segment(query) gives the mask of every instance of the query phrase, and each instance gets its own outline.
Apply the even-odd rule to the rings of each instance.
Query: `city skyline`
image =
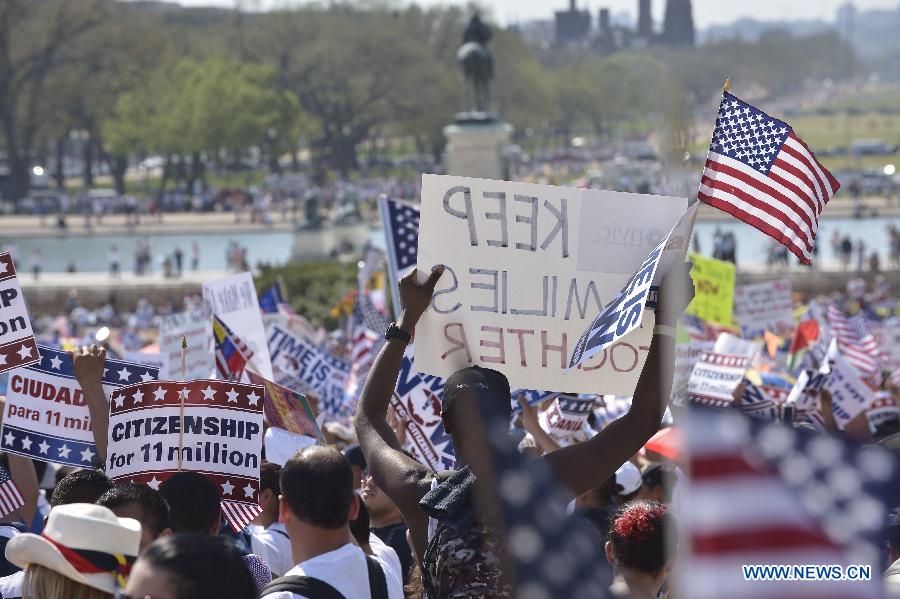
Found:
[[[714,25],[728,24],[746,16],[764,21],[822,20],[833,22],[838,9],[847,0],[808,0],[788,3],[783,0],[756,0],[751,9],[744,2],[713,0],[693,0],[693,15],[696,26],[701,29]],[[553,20],[554,11],[563,10],[568,6],[568,0],[493,0],[481,3],[490,8],[491,16],[501,23],[507,24],[537,19]],[[175,0],[185,6],[217,6],[231,9],[238,3],[250,10],[267,10],[275,8],[291,7],[310,3],[297,0]],[[609,8],[614,16],[618,13],[626,12],[636,19],[637,15],[637,0],[578,0],[579,8],[588,10],[595,15],[600,8]],[[900,0],[857,0],[853,2],[857,10],[888,9],[900,10]],[[660,27],[666,0],[654,0],[652,13],[655,27]],[[429,6],[445,4],[463,5],[468,4],[468,0],[417,0],[419,4]]]

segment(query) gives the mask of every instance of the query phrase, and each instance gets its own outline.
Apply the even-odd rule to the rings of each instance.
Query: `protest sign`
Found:
[[[749,359],[753,357],[759,349],[759,344],[747,340],[729,333],[720,333],[716,338],[713,352],[719,354],[739,355]]]
[[[734,290],[734,316],[740,325],[742,336],[749,339],[760,338],[767,331],[779,336],[790,338],[793,332],[794,325],[792,287],[789,280],[781,280],[761,283],[736,286]]]
[[[734,391],[744,378],[749,359],[742,355],[733,355],[710,352],[702,352],[688,382],[688,399],[693,402],[711,405],[718,407],[726,407],[732,404]]]
[[[23,295],[16,273],[11,254],[7,252],[0,254],[0,373],[38,362],[40,358]]]
[[[632,397],[628,396],[622,396],[606,395],[598,398],[593,410],[598,429],[602,429],[615,420],[623,416],[630,410],[632,403]]]
[[[593,356],[620,341],[641,324],[645,308],[650,296],[651,286],[658,286],[662,278],[675,264],[683,263],[699,203],[695,204],[686,211],[674,225],[669,233],[648,255],[614,301],[607,305],[581,336],[576,344],[569,363],[569,368],[573,368]]]
[[[158,352],[130,351],[126,351],[121,354],[125,361],[150,367],[157,370],[159,374],[157,378],[162,379],[168,378],[169,374],[167,356]]]
[[[566,394],[560,394],[550,405],[547,410],[538,413],[538,419],[541,427],[563,446],[567,446],[584,441],[592,435],[588,430],[587,420],[596,402],[596,396],[590,395],[582,397]]]
[[[695,296],[693,300],[686,310],[687,314],[693,315],[706,321],[726,326],[731,326],[733,322],[733,299],[735,279],[735,267],[733,263],[706,257],[691,252],[688,259],[694,264],[690,274],[694,282]]]
[[[38,363],[10,372],[9,386],[3,418],[2,450],[43,461],[81,467],[92,467],[94,459],[97,455],[89,409],[74,375],[72,359],[68,353],[38,344],[37,351],[40,358]],[[152,381],[158,377],[158,370],[153,367],[107,358],[101,385],[107,396],[116,388],[141,381]]]
[[[827,380],[828,372],[821,372],[811,369],[804,369],[797,378],[796,382],[785,401],[795,406],[796,410],[801,413],[807,412],[815,409],[818,403],[818,395]]]
[[[751,417],[769,420],[776,420],[779,416],[779,408],[786,400],[791,390],[773,385],[756,384],[745,378],[743,382],[743,392],[739,406],[741,411]]]
[[[574,344],[587,325],[609,302],[686,209],[686,199],[424,174],[416,267],[425,274],[436,264],[446,265],[431,304],[416,328],[416,368],[422,372],[445,377],[461,367],[477,364],[503,371],[514,387],[591,392],[601,389],[614,393],[631,394],[648,351],[653,326],[643,328],[569,373],[565,373]]]
[[[890,369],[895,369],[900,368],[900,322],[896,317],[880,325],[870,324],[869,327],[877,342],[882,352],[881,359],[883,364]]]
[[[406,445],[418,461],[434,471],[454,469],[456,461],[451,439],[444,428],[441,416],[441,400],[445,382],[442,378],[417,372],[413,362],[414,350],[411,345],[407,349],[402,362],[397,384],[390,403],[405,431]]]
[[[552,392],[524,389],[515,389],[511,391],[511,399],[514,412],[521,409],[518,402],[518,397],[523,396],[527,404],[532,406],[537,405],[554,398],[559,395],[559,392]]]
[[[889,423],[893,423],[900,424],[900,411],[889,391],[877,391],[871,404],[865,411],[870,430],[873,435],[877,433],[879,427]]]
[[[265,331],[251,273],[244,272],[207,283],[202,285],[203,298],[212,313],[218,315],[225,324],[245,343],[249,346],[254,355],[251,367],[264,377],[271,380],[274,378]],[[211,337],[207,352],[211,353]],[[211,323],[206,326],[211,328]]]
[[[676,344],[675,351],[675,363],[673,380],[671,394],[672,401],[676,401],[683,402],[686,397],[688,382],[694,368],[702,353],[707,352],[713,352],[714,341],[692,341],[694,342]]]
[[[843,430],[848,422],[864,411],[874,401],[874,390],[867,386],[853,367],[848,364],[839,352],[833,352],[829,349],[828,361],[830,368],[830,373],[824,387],[830,392],[832,399],[832,412],[839,428]]]
[[[187,347],[185,353],[185,380],[210,377],[213,370],[211,356],[212,334],[211,336],[210,314],[204,309],[188,313],[179,313],[162,316],[159,322],[159,340],[160,352],[164,357],[167,368],[165,376],[161,374],[161,378],[181,379],[182,347],[182,338],[186,339]]]
[[[264,413],[265,421],[269,426],[283,429],[289,432],[312,437],[324,443],[324,438],[316,422],[314,414],[305,396],[293,390],[268,380],[251,371],[248,375],[252,384],[264,386]]]
[[[271,355],[275,382],[302,393],[313,393],[318,397],[320,412],[325,412],[334,417],[349,414],[353,407],[348,405],[348,398],[346,388],[352,365],[317,348],[308,341],[299,337],[276,325],[270,328],[268,343]]]
[[[109,441],[106,463],[106,473],[115,482],[130,481],[145,483],[155,489],[170,476],[179,470],[200,472],[216,483],[222,490],[223,511],[232,526],[247,515],[258,511],[259,473],[263,434],[263,387],[256,385],[210,380],[195,380],[184,383],[165,381],[136,384],[114,390],[110,398]]]

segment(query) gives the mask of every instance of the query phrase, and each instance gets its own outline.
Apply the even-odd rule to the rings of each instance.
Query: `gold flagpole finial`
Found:
[[[727,93],[728,92],[730,92],[731,85],[730,78],[726,78],[726,79],[723,86],[723,91]]]

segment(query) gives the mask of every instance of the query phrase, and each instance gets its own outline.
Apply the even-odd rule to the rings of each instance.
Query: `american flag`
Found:
[[[18,488],[11,478],[9,473],[6,468],[0,465],[0,517],[4,517],[18,509],[24,505],[24,500]]]
[[[262,512],[262,508],[256,503],[241,502],[226,500],[221,501],[222,512],[226,520],[234,531],[236,533],[240,532],[244,527]]]
[[[247,363],[252,359],[253,353],[247,345],[231,331],[228,326],[217,316],[213,315],[213,333],[215,344],[215,353],[217,373],[219,377],[228,380],[240,380]]]
[[[827,307],[827,314],[829,322],[838,344],[838,348],[845,359],[865,377],[873,377],[879,373],[880,363],[880,350],[877,340],[867,327],[863,318],[858,315],[848,319],[838,306],[830,302]]]
[[[887,452],[874,446],[853,446],[835,437],[803,431],[779,423],[748,419],[735,410],[692,409],[688,416],[687,441],[689,473],[687,484],[676,505],[687,534],[679,560],[683,568],[679,595],[696,599],[754,599],[815,597],[846,598],[882,597],[882,534],[899,486],[897,461]],[[746,580],[743,565],[795,565],[871,565],[871,580],[808,580],[801,582]]]
[[[400,306],[397,282],[416,267],[420,211],[419,206],[405,202],[391,199],[384,195],[379,198],[379,206],[385,234],[389,263],[390,285],[393,295],[393,304],[395,313],[399,313]]]
[[[583,519],[566,514],[565,508],[568,497],[545,462],[541,460],[529,461],[519,452],[508,432],[509,422],[500,411],[497,402],[477,401],[477,408],[481,414],[471,414],[475,419],[480,415],[484,423],[489,455],[484,457],[493,469],[506,537],[506,546],[516,592],[509,596],[522,597],[610,598],[611,569],[603,554],[603,544],[595,528],[585,524]]]
[[[820,216],[826,204],[839,188],[839,183],[817,160],[812,152],[787,124],[766,114],[725,91],[721,101],[697,199],[728,213],[765,233],[783,244],[805,264],[810,264]]]

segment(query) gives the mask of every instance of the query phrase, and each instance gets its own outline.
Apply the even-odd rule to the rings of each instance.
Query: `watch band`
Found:
[[[384,336],[385,340],[398,339],[408,344],[412,341],[412,335],[402,329],[393,321],[386,330]]]
[[[667,336],[673,339],[677,338],[676,337],[676,328],[672,326],[666,325],[656,324],[653,329],[653,334]]]

